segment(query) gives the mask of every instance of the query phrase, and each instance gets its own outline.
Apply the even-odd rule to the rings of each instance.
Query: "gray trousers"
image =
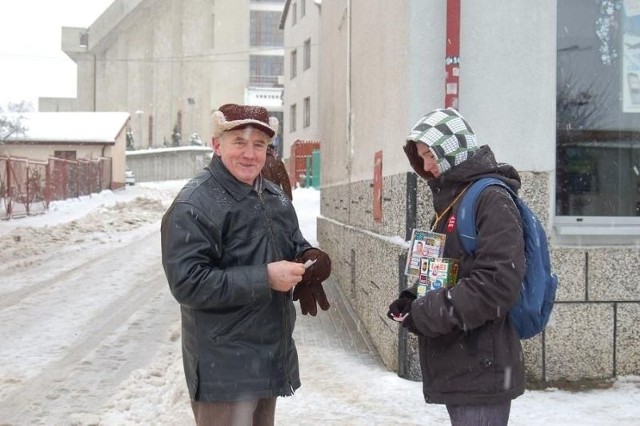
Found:
[[[242,401],[220,402],[191,401],[191,404],[197,426],[274,426],[275,414],[276,397]]]
[[[510,412],[511,400],[502,403],[485,405],[446,405],[449,414],[452,426],[507,426]]]

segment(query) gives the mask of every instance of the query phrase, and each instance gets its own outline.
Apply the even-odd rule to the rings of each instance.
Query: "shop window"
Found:
[[[555,224],[559,235],[619,235],[640,234],[640,2],[615,0],[562,0],[557,2],[558,8],[557,31],[556,156]]]

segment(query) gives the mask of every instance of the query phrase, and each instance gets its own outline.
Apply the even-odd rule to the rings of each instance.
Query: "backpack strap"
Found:
[[[476,243],[477,232],[475,220],[476,216],[476,202],[481,192],[487,187],[491,185],[497,185],[506,189],[512,197],[518,197],[509,186],[502,181],[496,178],[482,178],[475,181],[469,188],[464,195],[459,205],[457,217],[457,230],[459,238],[464,249],[467,253],[473,256],[477,248],[477,241]]]

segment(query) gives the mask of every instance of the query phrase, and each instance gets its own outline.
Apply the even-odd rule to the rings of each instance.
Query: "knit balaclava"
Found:
[[[429,147],[437,161],[439,171],[441,175],[450,169],[471,157],[479,148],[476,137],[472,129],[459,112],[452,108],[438,109],[428,113],[415,124],[406,139],[407,143],[405,150],[411,164],[419,175],[425,177],[421,159],[415,158],[417,152],[414,143],[424,143]]]

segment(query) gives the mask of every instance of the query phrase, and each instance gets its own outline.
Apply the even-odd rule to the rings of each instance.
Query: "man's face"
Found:
[[[252,185],[257,176],[259,175],[265,163],[267,146],[270,141],[269,135],[260,130],[249,127],[243,129],[226,131],[219,137],[213,138],[213,147],[216,155],[220,157],[224,165],[235,178],[242,182]]]
[[[423,162],[423,168],[425,171],[430,173],[436,178],[440,176],[440,173],[436,159],[431,151],[428,146],[422,143],[416,143],[417,153],[422,158]]]

